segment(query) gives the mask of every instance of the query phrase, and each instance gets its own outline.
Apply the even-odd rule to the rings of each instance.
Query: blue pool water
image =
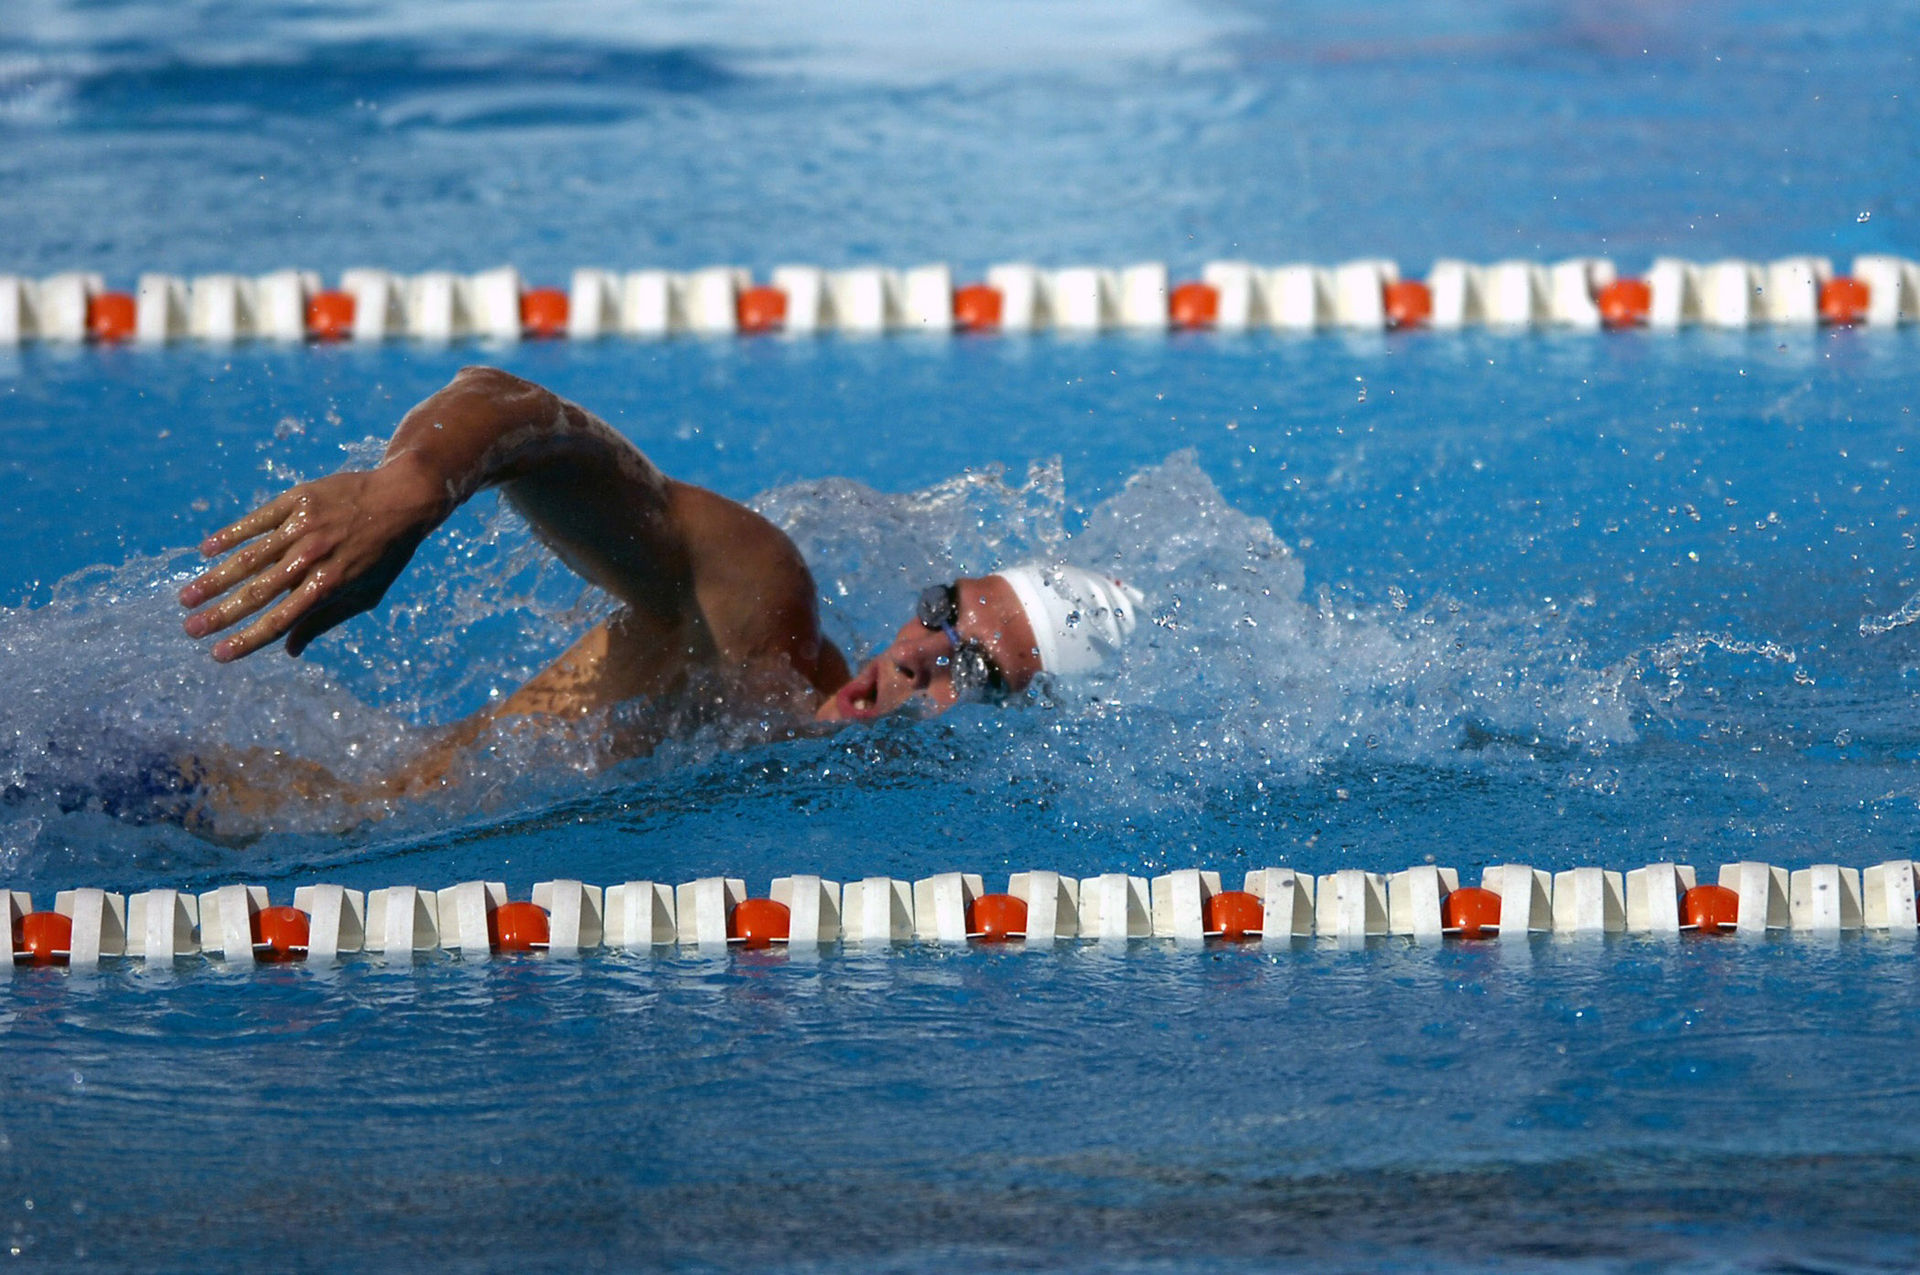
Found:
[[[1920,823],[1913,333],[1756,331],[1740,334],[918,340],[0,353],[0,872],[16,888],[343,884],[745,876],[1005,872],[1450,866],[1841,861],[1911,857]],[[1910,1269],[1918,1263],[1920,964],[1913,948],[1868,935],[1834,943],[1540,939],[1475,948],[942,951],[271,969],[18,971],[0,992],[0,1205],[10,1247],[48,1266],[236,1265],[274,1244],[303,1266],[1189,1269]],[[584,6],[549,19],[508,6],[28,4],[0,23],[0,269],[105,271],[517,265],[550,283],[576,265],[1095,261],[1391,257],[1612,256],[1915,252],[1912,6],[1653,9],[1596,6],[1253,8],[1148,4],[933,14],[931,35],[880,10]],[[471,360],[498,361],[600,411],[671,472],[757,504],[808,553],[833,635],[854,652],[885,638],[920,583],[1049,549],[1116,563],[1150,592],[1155,620],[1122,664],[1024,705],[748,748],[717,727],[610,770],[568,751],[484,759],[450,796],[383,814],[297,807],[210,833],[145,818],[131,779],[157,750],[271,745],[363,774],[539,667],[603,609],[484,496],[427,546],[387,604],[290,662],[273,653],[220,670],[180,634],[172,596],[199,536],[281,485],[366,459],[401,411]]]

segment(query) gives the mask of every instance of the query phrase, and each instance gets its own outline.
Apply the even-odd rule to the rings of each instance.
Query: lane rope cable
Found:
[[[1844,276],[1823,256],[1795,256],[1764,263],[1735,259],[1699,263],[1663,256],[1641,276],[1622,276],[1606,258],[1582,257],[1551,263],[1434,261],[1425,279],[1403,278],[1393,260],[1372,257],[1332,266],[1211,261],[1196,279],[1173,282],[1164,263],[1048,268],[1019,263],[992,266],[981,281],[958,284],[946,263],[909,268],[780,266],[759,284],[746,269],[724,265],[691,271],[579,269],[566,289],[529,286],[511,265],[468,275],[438,270],[409,276],[378,269],[346,269],[331,289],[311,270],[287,269],[256,276],[142,274],[131,292],[110,290],[98,273],[68,272],[40,278],[0,274],[0,349],[28,343],[336,342],[632,338],[847,335],[1205,330],[1221,332],[1488,328],[1507,331],[1852,326],[1885,327],[1920,322],[1920,262],[1888,254],[1857,256]]]
[[[1349,946],[1390,935],[1429,942],[1557,935],[1679,937],[1684,934],[1838,936],[1870,929],[1910,940],[1920,936],[1916,862],[1902,858],[1862,869],[1825,863],[1795,870],[1751,860],[1721,866],[1715,883],[1701,883],[1691,865],[1658,863],[1624,872],[1588,866],[1552,873],[1517,863],[1488,866],[1478,886],[1462,886],[1457,869],[1424,864],[1387,874],[1348,868],[1317,877],[1277,866],[1247,872],[1240,890],[1224,889],[1220,872],[1186,868],[1152,877],[1113,872],[1078,880],[1052,871],[1013,872],[1003,893],[988,893],[980,873],[946,872],[912,882],[881,875],[843,884],[814,875],[777,876],[764,896],[749,896],[742,878],[710,877],[677,884],[635,879],[605,888],[570,879],[542,881],[526,900],[513,900],[500,882],[470,881],[435,890],[400,884],[366,892],[328,884],[299,886],[288,903],[274,905],[265,887],[234,884],[201,893],[162,887],[125,895],[92,888],[59,891],[51,911],[36,911],[30,893],[4,890],[13,934],[2,964],[92,966],[116,957],[163,963],[202,955],[236,963],[368,958],[404,961],[439,949],[469,959],[533,950],[568,958],[603,950],[645,953],[662,950],[1025,942],[1028,946],[1155,939],[1182,943],[1323,940]]]

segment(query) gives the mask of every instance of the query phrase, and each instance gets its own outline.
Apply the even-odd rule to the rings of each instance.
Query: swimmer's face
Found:
[[[892,643],[861,669],[845,687],[819,707],[818,720],[871,720],[912,704],[922,704],[939,713],[958,701],[952,679],[953,647],[944,631],[928,629],[915,617],[901,627]],[[1010,585],[996,576],[956,580],[958,614],[953,627],[963,641],[978,642],[1003,677],[1008,690],[1020,691],[1041,669],[1031,627]]]

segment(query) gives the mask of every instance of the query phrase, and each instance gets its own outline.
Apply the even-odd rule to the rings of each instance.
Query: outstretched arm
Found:
[[[837,671],[838,656],[819,636],[812,578],[785,535],[736,502],[666,477],[629,442],[597,417],[534,384],[495,369],[468,368],[403,418],[376,470],[341,473],[293,488],[202,542],[202,553],[229,556],[180,590],[189,634],[199,638],[246,624],[212,648],[218,660],[239,659],[284,636],[294,656],[325,631],[377,605],[421,542],[475,491],[497,485],[564,562],[627,605],[619,623],[623,647],[675,668],[717,659],[730,665],[778,658],[817,684]]]

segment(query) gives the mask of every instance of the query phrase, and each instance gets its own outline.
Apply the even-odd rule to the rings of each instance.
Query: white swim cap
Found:
[[[1111,652],[1117,651],[1137,625],[1138,609],[1146,604],[1142,592],[1116,579],[1075,567],[1031,563],[993,573],[1011,586],[1029,622],[1043,670],[1058,673],[1079,673],[1098,667]]]

